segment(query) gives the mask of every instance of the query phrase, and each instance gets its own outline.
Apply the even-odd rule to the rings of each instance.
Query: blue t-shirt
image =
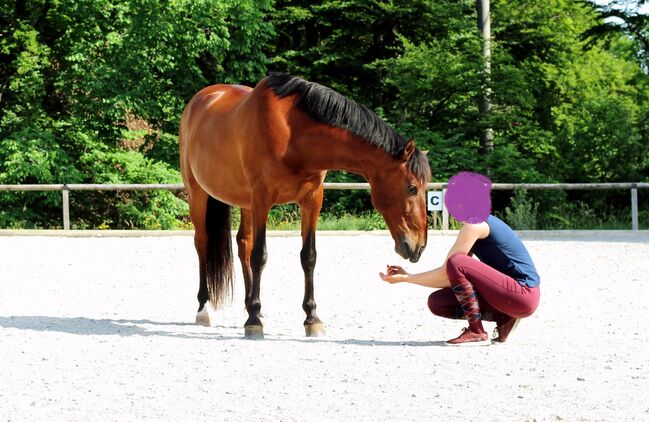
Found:
[[[497,270],[515,279],[520,284],[531,288],[540,285],[540,278],[537,272],[534,264],[527,250],[520,239],[508,225],[491,214],[486,221],[490,229],[489,235],[484,239],[480,239],[476,241],[471,251],[476,256],[484,263]]]

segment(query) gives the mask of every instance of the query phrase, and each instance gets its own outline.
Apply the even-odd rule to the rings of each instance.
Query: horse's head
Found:
[[[371,197],[373,205],[382,215],[395,242],[395,250],[400,256],[413,262],[418,261],[427,243],[427,231],[426,184],[430,179],[430,167],[425,153],[418,150],[414,141],[410,139],[402,153],[391,162],[370,178],[371,190]]]

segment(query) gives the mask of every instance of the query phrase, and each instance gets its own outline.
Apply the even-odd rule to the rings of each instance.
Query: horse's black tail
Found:
[[[206,220],[207,244],[206,275],[209,299],[216,308],[226,303],[226,299],[231,302],[233,291],[233,263],[231,233],[231,207],[224,203],[215,199],[210,196],[207,203]]]

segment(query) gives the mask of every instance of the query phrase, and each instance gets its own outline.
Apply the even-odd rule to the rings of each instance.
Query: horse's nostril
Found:
[[[409,243],[407,241],[403,241],[402,244],[404,246],[402,246],[406,256],[408,257],[412,256],[412,250]]]
[[[403,258],[408,260],[411,256],[411,251],[409,246],[407,242],[403,240],[399,241],[401,242],[395,242],[395,252]]]

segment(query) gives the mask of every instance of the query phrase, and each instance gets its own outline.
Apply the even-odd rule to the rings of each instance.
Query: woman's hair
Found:
[[[460,172],[449,179],[444,200],[445,205],[450,214],[459,221],[466,223],[476,224],[485,221],[491,212],[491,202],[490,193],[492,186],[492,182],[488,177],[478,173],[470,172]]]

